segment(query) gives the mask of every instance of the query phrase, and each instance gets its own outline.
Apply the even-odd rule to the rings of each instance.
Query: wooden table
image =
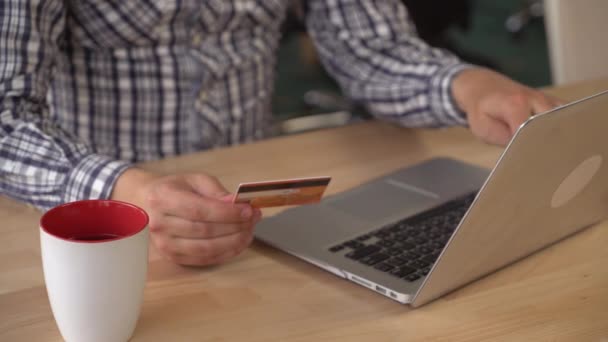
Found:
[[[608,341],[608,226],[602,223],[556,245],[420,308],[413,310],[283,253],[258,243],[229,263],[213,268],[185,268],[163,261],[155,251],[151,251],[149,276],[141,315],[133,341],[339,341],[408,341],[503,340],[526,341],[550,340],[585,341]],[[253,144],[201,153],[145,164],[145,168],[168,173],[204,171],[218,176],[230,190],[240,182],[263,179],[328,174],[334,177],[328,192],[336,193],[388,172],[437,155],[450,156],[490,168],[501,152],[500,148],[485,145],[475,140],[465,129],[411,130],[375,121],[341,128],[273,139]],[[50,309],[44,285],[40,257],[38,231],[39,211],[0,196],[0,341],[57,341],[61,339]],[[608,88],[608,79],[548,90],[554,94],[570,101]]]

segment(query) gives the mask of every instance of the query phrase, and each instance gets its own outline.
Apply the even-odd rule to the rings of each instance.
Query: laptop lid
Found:
[[[419,306],[491,272],[515,261],[603,219],[608,211],[608,172],[606,172],[608,153],[608,91],[596,95],[533,117],[522,125],[506,149],[466,215],[413,300],[412,305]]]

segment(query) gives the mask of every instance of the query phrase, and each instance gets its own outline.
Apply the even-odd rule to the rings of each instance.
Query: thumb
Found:
[[[488,124],[489,125],[488,130],[489,134],[485,142],[496,145],[504,146],[511,140],[512,134],[508,126],[502,122],[498,120],[490,120]]]
[[[546,96],[541,93],[536,97],[532,99],[532,106],[535,114],[546,112],[564,104],[564,102],[558,99]]]
[[[502,121],[499,119],[488,116],[482,115],[475,123],[475,129],[473,129],[473,133],[485,142],[490,144],[499,145],[506,145],[509,141],[511,137],[511,132],[507,123]]]
[[[497,107],[488,113],[491,118],[507,126],[507,127],[510,132],[509,139],[517,130],[533,113],[533,108],[531,103],[528,99],[521,97],[522,98],[517,98],[512,101],[500,103]],[[508,141],[508,139],[504,143],[505,145]]]

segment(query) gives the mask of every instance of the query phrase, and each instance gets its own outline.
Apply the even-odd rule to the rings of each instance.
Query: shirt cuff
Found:
[[[85,157],[75,166],[68,176],[65,191],[63,197],[63,202],[70,202],[78,200],[91,199],[107,199],[110,197],[114,184],[120,175],[131,165],[127,162],[114,160],[108,157],[94,154]]]
[[[474,68],[472,64],[456,63],[441,67],[436,74],[431,78],[430,101],[430,106],[432,113],[436,115],[440,123],[447,126],[459,125],[466,126],[467,122],[466,113],[459,108],[453,96],[451,89],[452,81],[457,74],[467,69]]]

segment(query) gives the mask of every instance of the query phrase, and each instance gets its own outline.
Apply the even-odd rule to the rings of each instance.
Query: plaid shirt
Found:
[[[164,0],[93,0],[79,1],[57,0],[3,0],[0,5],[0,192],[44,209],[69,201],[88,198],[108,198],[117,177],[132,163],[265,138],[271,119],[270,110],[276,50],[280,36],[280,26],[290,2],[285,0]],[[444,51],[431,48],[418,39],[400,0],[308,0],[305,21],[325,67],[336,78],[347,95],[364,104],[377,117],[409,126],[439,126],[465,123],[464,116],[456,107],[449,91],[452,77],[466,66]]]

